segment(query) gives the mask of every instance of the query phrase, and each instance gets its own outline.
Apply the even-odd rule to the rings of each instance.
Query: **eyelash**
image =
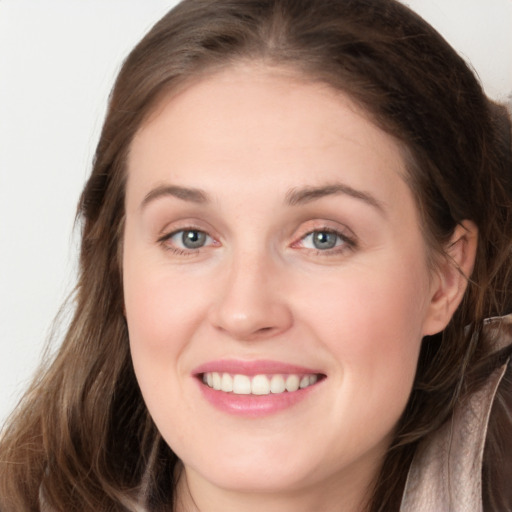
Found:
[[[335,235],[337,239],[335,247],[324,249],[314,249],[310,248],[305,250],[312,251],[316,255],[323,256],[336,255],[349,250],[353,250],[357,248],[357,242],[354,236],[348,236],[340,231],[330,228],[320,228],[309,231],[305,234],[297,241],[291,244],[291,247],[295,248],[303,244],[306,239],[316,233]],[[213,245],[221,245],[204,231],[191,227],[177,230],[162,236],[157,241],[164,249],[173,253],[179,256],[193,256],[200,253],[211,244],[199,247],[197,249],[189,248],[180,248],[167,242],[180,233],[182,237],[186,233],[199,233],[204,235],[209,239],[215,242]]]

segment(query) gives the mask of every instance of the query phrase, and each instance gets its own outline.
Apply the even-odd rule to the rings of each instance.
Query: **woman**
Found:
[[[511,510],[509,482],[511,473],[510,419],[505,419],[510,391],[511,293],[511,158],[498,116],[469,69],[437,33],[403,5],[390,1],[186,0],[162,19],[130,54],[115,84],[91,175],[80,202],[83,233],[75,315],[59,354],[33,385],[2,436],[0,506],[3,510],[343,510],[352,511]]]

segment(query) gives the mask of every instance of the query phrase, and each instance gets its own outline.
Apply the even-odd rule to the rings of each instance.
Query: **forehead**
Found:
[[[237,183],[241,194],[244,184],[251,183],[251,190],[256,191],[261,177],[263,193],[268,187],[267,181],[271,176],[276,189],[294,186],[319,185],[339,179],[348,180],[350,186],[361,188],[373,187],[385,196],[386,201],[392,202],[397,193],[403,193],[405,166],[398,143],[370,121],[363,111],[345,95],[321,83],[309,81],[288,70],[254,65],[241,65],[203,77],[162,100],[135,136],[130,153],[128,165],[128,196],[135,190],[154,187],[170,181],[184,186],[201,184],[202,188]]]

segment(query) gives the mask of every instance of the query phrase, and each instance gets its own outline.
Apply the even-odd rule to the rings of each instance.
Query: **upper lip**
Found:
[[[245,360],[224,359],[204,363],[194,369],[192,373],[196,375],[213,372],[236,374],[251,376],[262,374],[323,374],[316,369],[272,360],[253,360],[249,361]]]

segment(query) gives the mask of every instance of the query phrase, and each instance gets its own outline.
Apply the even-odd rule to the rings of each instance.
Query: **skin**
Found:
[[[422,338],[445,327],[466,286],[452,265],[443,265],[435,272],[430,271],[414,198],[403,177],[406,171],[397,141],[376,127],[347,97],[320,84],[309,82],[286,70],[247,63],[202,78],[164,101],[136,134],[129,156],[123,262],[125,309],[135,370],[146,404],[163,437],[184,463],[179,488],[180,510],[223,511],[362,511],[411,390]],[[230,357],[246,361],[267,359],[313,368],[326,376],[302,401],[277,413],[255,419],[220,412],[204,399],[193,369],[206,362]],[[470,270],[474,241],[462,228],[456,232],[451,256],[464,268]],[[291,204],[287,202],[292,191],[342,184],[343,189]],[[341,233],[332,249],[316,249],[310,234],[327,230]],[[206,232],[205,244],[198,249],[183,248],[180,229]],[[197,197],[157,193],[167,186],[201,189],[209,201],[196,202]],[[353,190],[366,195],[364,199],[347,192]]]

